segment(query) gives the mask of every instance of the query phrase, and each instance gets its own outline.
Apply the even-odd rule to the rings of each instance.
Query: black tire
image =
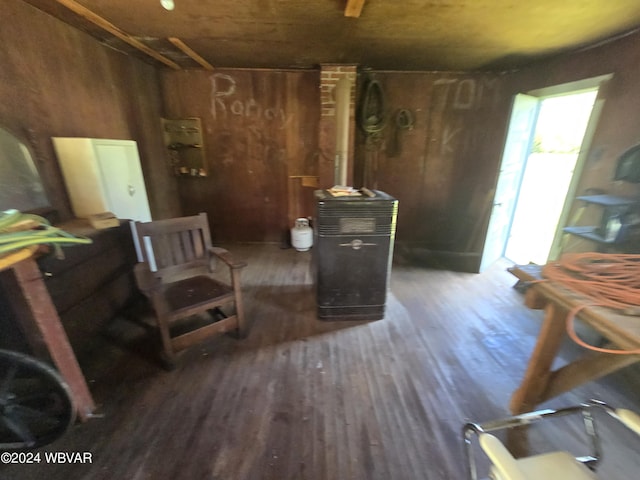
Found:
[[[29,356],[16,352],[0,349],[0,450],[9,450],[35,448],[52,442],[64,434],[75,420],[75,410],[69,388],[58,372],[48,365]]]

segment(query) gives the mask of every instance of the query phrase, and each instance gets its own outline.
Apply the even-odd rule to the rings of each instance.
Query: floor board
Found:
[[[40,451],[92,452],[93,463],[85,465],[0,465],[0,479],[147,479],[302,480],[306,479],[401,480],[463,480],[466,474],[460,431],[466,420],[482,421],[507,415],[509,398],[522,377],[541,322],[541,313],[524,308],[522,296],[511,286],[516,282],[501,263],[482,275],[447,272],[400,264],[394,264],[385,320],[370,322],[323,322],[316,319],[310,252],[280,249],[275,245],[237,245],[228,247],[250,263],[243,273],[246,312],[251,332],[241,341],[228,336],[217,337],[184,353],[176,370],[168,372],[160,368],[144,327],[123,317],[115,320],[105,335],[87,339],[80,362],[98,404],[100,416],[76,426],[64,437]],[[613,405],[640,410],[640,382],[637,369],[632,367],[558,397],[544,406],[558,407],[597,397]],[[640,464],[637,453],[640,441],[622,430],[603,421],[602,438],[620,446],[606,451],[601,476],[610,480],[635,478]],[[532,431],[530,442],[579,449],[576,430],[571,424]],[[580,350],[566,341],[560,361],[567,361]]]

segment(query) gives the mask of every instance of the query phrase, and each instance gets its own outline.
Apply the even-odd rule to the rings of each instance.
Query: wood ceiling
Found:
[[[227,67],[238,68],[313,68],[322,63],[355,64],[380,70],[452,70],[459,71],[512,69],[561,52],[583,48],[629,33],[640,26],[640,1],[632,0],[284,0],[174,0],[175,8],[169,12],[156,0],[23,0],[28,3],[94,36],[109,46],[159,65],[174,69]]]

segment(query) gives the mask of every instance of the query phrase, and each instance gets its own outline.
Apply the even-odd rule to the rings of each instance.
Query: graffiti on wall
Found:
[[[443,122],[431,132],[435,137],[437,145],[435,151],[442,156],[449,156],[458,151],[469,151],[475,148],[484,138],[483,125],[477,125],[469,115],[479,110],[491,110],[497,105],[500,99],[499,92],[499,80],[495,78],[484,78],[480,79],[470,78],[443,78],[434,81],[432,94],[433,104],[432,112],[437,112]]]
[[[251,97],[247,98],[243,98],[237,90],[237,82],[231,75],[220,73],[215,73],[210,77],[211,87],[211,113],[213,118],[218,121],[224,121],[233,116],[242,117],[259,121],[274,122],[281,129],[286,128],[292,121],[293,114],[287,114],[283,107],[266,106]]]

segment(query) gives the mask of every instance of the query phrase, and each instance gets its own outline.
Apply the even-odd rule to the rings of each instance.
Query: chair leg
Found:
[[[162,343],[161,361],[164,367],[170,370],[174,368],[176,364],[176,355],[173,349],[168,325],[164,319],[158,318],[158,326],[160,331]]]
[[[238,338],[245,338],[248,333],[245,320],[244,313],[242,298],[242,293],[240,285],[240,270],[234,269],[232,271],[232,282],[234,291],[235,307],[238,326],[237,329],[237,334]]]
[[[177,361],[175,355],[170,355],[165,351],[163,350],[160,354],[160,361],[163,368],[168,371],[171,371],[175,369],[177,365]]]
[[[176,356],[172,344],[168,321],[164,315],[165,310],[161,303],[154,301],[154,310],[155,312],[157,325],[160,332],[162,347],[161,360],[165,368],[175,366],[176,360]]]

